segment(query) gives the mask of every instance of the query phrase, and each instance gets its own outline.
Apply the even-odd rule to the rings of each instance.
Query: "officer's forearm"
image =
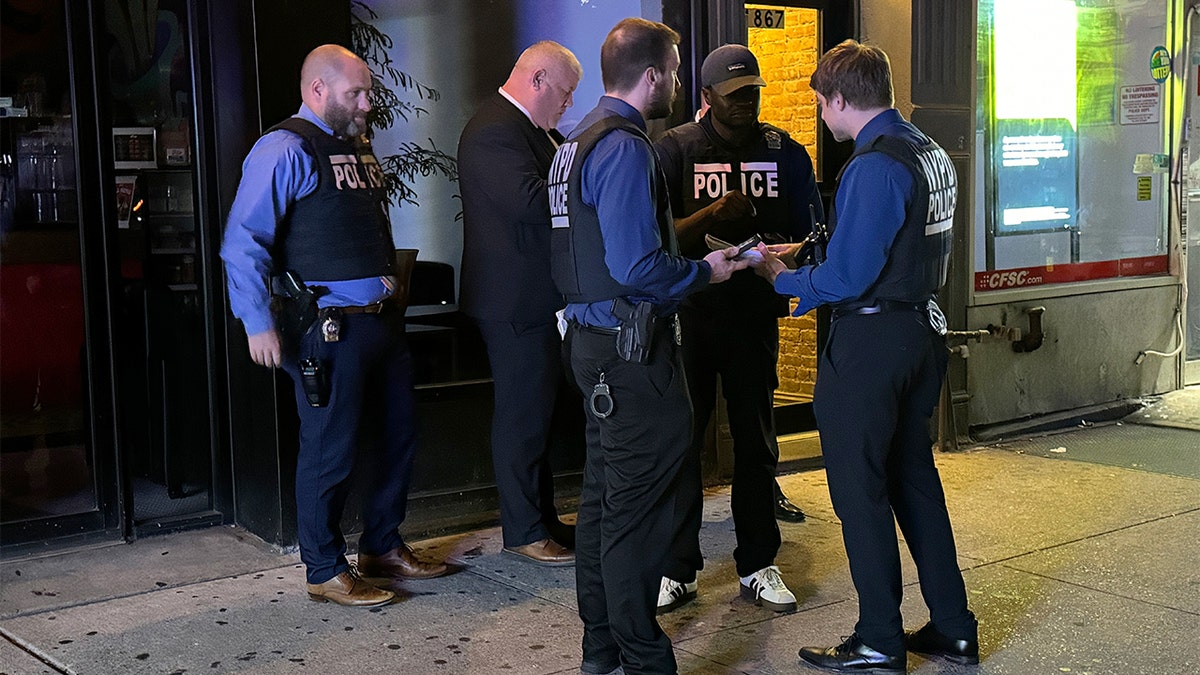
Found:
[[[719,221],[714,215],[715,211],[715,203],[707,206],[688,216],[676,218],[674,222],[675,233],[681,249],[685,250],[694,248],[702,244],[704,235]]]

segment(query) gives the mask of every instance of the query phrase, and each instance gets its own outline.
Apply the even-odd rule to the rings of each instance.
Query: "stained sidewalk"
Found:
[[[237,528],[216,528],[0,565],[0,673],[578,673],[581,629],[575,607],[572,569],[543,569],[500,554],[499,530],[495,528],[416,543],[428,555],[448,555],[462,570],[442,579],[405,584],[402,600],[382,609],[358,610],[307,601],[297,555],[281,554]],[[948,666],[909,655],[909,673],[1111,674],[1200,672],[1200,477],[1200,430],[1113,424],[1006,442],[938,456],[971,603],[980,620],[983,663],[976,667]],[[817,673],[797,665],[796,651],[802,645],[830,645],[851,631],[857,610],[841,540],[821,470],[782,477],[783,489],[810,514],[806,524],[781,524],[784,544],[777,562],[800,604],[797,612],[781,616],[738,599],[728,488],[713,490],[706,495],[702,546],[706,557],[698,601],[662,618],[685,673]],[[906,625],[916,628],[926,620],[911,562],[905,553]]]

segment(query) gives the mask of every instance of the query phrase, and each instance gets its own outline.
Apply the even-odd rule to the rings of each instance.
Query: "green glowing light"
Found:
[[[995,3],[993,25],[995,114],[997,119],[1067,119],[1072,127],[1076,127],[1077,87],[1076,52],[1077,12],[1074,0],[1003,0]]]

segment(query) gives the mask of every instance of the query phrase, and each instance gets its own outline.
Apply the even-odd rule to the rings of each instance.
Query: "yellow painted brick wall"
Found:
[[[749,27],[749,47],[756,55],[767,86],[763,89],[761,119],[784,129],[796,140],[805,146],[815,163],[817,159],[817,100],[808,83],[819,56],[819,12],[813,9],[785,8],[785,30]],[[766,5],[747,5],[747,9],[766,8]]]
[[[805,146],[816,166],[817,160],[817,101],[808,83],[819,56],[818,10],[798,8],[783,8],[785,12],[784,29],[749,28],[749,48],[755,53],[767,86],[763,89],[761,119],[786,130],[796,140]],[[780,319],[779,392],[810,397],[816,374],[816,327],[813,312],[803,317]],[[768,5],[747,5],[747,9],[768,8]]]

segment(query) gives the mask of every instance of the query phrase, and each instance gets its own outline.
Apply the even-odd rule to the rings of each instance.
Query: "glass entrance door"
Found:
[[[113,524],[115,486],[100,467],[111,466],[111,452],[103,450],[104,429],[92,425],[93,362],[104,357],[89,350],[87,336],[93,327],[86,309],[85,231],[99,226],[98,218],[80,209],[77,111],[82,102],[73,81],[66,2],[6,3],[0,19],[0,404],[0,545],[7,549],[39,539],[51,532],[58,536],[95,532]]]
[[[113,190],[117,196],[117,221],[108,228],[120,256],[119,275],[115,280],[117,389],[121,403],[120,444],[134,533],[159,531],[164,525],[214,518],[211,495],[213,452],[209,311],[204,293],[203,230],[198,225],[195,89],[189,4],[186,0],[159,0],[150,13],[116,2],[106,15],[99,63],[105,64],[111,124]]]
[[[58,0],[6,3],[0,17],[0,506],[0,543],[5,553],[73,534],[108,539],[221,520],[212,505],[212,329],[203,278],[206,233],[198,227],[194,86],[188,0],[159,0],[149,12],[134,3],[108,2],[98,14],[89,3]]]

